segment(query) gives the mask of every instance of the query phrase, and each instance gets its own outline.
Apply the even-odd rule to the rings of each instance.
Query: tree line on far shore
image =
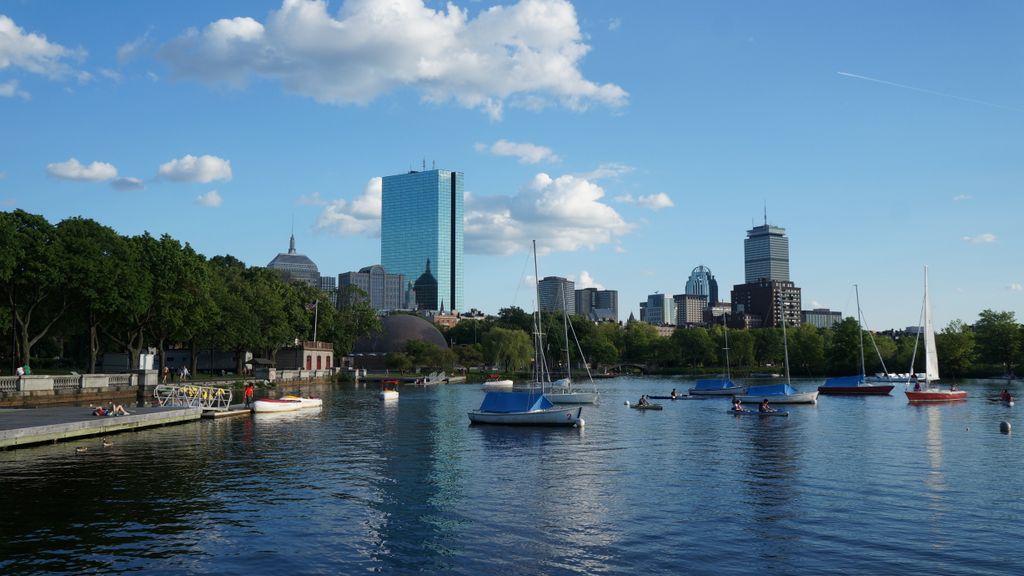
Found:
[[[165,365],[164,351],[172,347],[191,349],[191,372],[196,373],[198,352],[211,350],[235,352],[236,373],[242,373],[246,351],[271,360],[276,351],[299,340],[312,340],[314,317],[309,305],[320,302],[316,308],[318,340],[334,342],[336,357],[348,353],[356,339],[380,330],[380,323],[372,308],[361,302],[337,311],[323,292],[306,284],[285,282],[276,272],[263,267],[249,267],[230,255],[207,258],[166,234],[156,239],[148,233],[125,237],[90,219],[72,217],[53,225],[41,216],[17,210],[0,213],[0,288],[7,304],[0,307],[1,356],[14,365],[59,358],[66,366],[93,373],[103,352],[126,352],[134,368],[142,351],[152,347],[159,350],[161,365]]]
[[[597,369],[624,364],[640,364],[652,372],[700,374],[725,372],[727,347],[729,368],[738,373],[783,372],[783,334],[781,328],[729,329],[719,326],[675,329],[669,337],[660,336],[655,327],[638,322],[596,324],[580,316],[571,316],[568,346],[573,372],[582,369],[581,348],[588,364]],[[997,376],[1024,371],[1024,327],[1015,320],[1014,313],[983,310],[973,326],[956,319],[935,335],[941,375],[951,378]],[[446,339],[453,344],[454,359],[463,366],[489,365],[508,372],[527,371],[533,356],[532,315],[516,307],[502,309],[495,318],[464,320],[446,331]],[[792,376],[814,377],[861,373],[860,345],[861,329],[855,319],[847,318],[826,329],[805,325],[787,328],[788,351]],[[884,371],[902,373],[924,370],[923,342],[913,334],[887,335],[864,331],[864,368],[868,375]],[[567,339],[562,312],[542,314],[545,356],[555,372],[564,372]]]
[[[93,372],[103,352],[127,352],[133,365],[144,349],[186,348],[192,351],[190,370],[195,374],[198,351],[234,352],[237,373],[241,373],[246,351],[272,360],[276,351],[296,341],[312,339],[314,315],[309,309],[311,302],[329,303],[327,294],[303,283],[288,283],[267,267],[249,267],[230,255],[208,258],[169,236],[124,236],[92,220],[76,217],[52,225],[44,217],[17,210],[0,213],[0,291],[7,298],[0,312],[0,357],[18,365],[58,359],[70,368]],[[580,316],[570,316],[571,330],[567,330],[561,312],[541,315],[545,359],[555,372],[564,372],[567,354],[575,371],[581,369],[583,357],[595,369],[629,363],[640,364],[655,372],[704,374],[725,371],[727,346],[729,368],[738,372],[781,372],[783,364],[782,329],[772,328],[727,331],[721,326],[678,329],[665,338],[652,326],[638,322],[595,324]],[[517,307],[507,307],[491,318],[465,318],[453,327],[442,330],[450,350],[415,340],[386,359],[390,368],[399,370],[487,366],[506,373],[527,371],[533,359],[533,315]],[[941,330],[936,339],[941,373],[948,377],[995,376],[1024,372],[1024,329],[1012,313],[985,309],[971,326],[957,319]],[[788,329],[790,372],[797,377],[860,374],[860,329],[854,318],[847,318],[827,330],[804,325]],[[317,313],[318,340],[333,342],[336,359],[350,352],[355,342],[382,329],[377,315],[364,298],[343,298],[347,306],[319,305]],[[864,332],[866,373],[896,372],[923,371],[922,343],[912,334],[888,335]]]

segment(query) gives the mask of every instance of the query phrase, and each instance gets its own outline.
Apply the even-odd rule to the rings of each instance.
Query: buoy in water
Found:
[[[576,427],[581,428],[583,428],[585,425],[585,420],[581,418],[577,421]]]
[[[1011,431],[1011,425],[1010,423],[1006,421],[1002,421],[1001,423],[1000,421],[1000,432],[1004,434],[1009,434]]]

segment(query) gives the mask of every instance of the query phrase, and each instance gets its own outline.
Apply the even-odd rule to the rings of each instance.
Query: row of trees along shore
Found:
[[[45,218],[18,210],[0,213],[0,287],[9,305],[0,308],[0,332],[11,345],[0,347],[10,365],[61,361],[66,368],[95,372],[98,357],[105,352],[127,352],[133,364],[143,349],[189,348],[192,352],[192,373],[200,350],[235,351],[236,371],[240,373],[246,350],[266,359],[294,341],[311,339],[313,318],[307,304],[329,301],[320,290],[301,283],[287,283],[265,267],[249,267],[230,255],[207,258],[169,236],[123,236],[93,220],[75,217],[52,225]],[[660,337],[654,327],[638,322],[595,324],[577,315],[569,319],[587,360],[596,369],[626,363],[642,364],[654,372],[703,374],[723,371],[726,333],[723,327],[676,329],[670,337]],[[444,350],[423,342],[410,342],[405,351],[392,353],[387,361],[393,370],[490,366],[506,372],[526,371],[532,359],[532,315],[516,307],[507,307],[494,317],[465,319],[443,332],[452,349]],[[990,376],[1024,372],[1024,330],[1012,312],[983,311],[973,325],[954,320],[936,336],[941,372],[948,377]],[[851,317],[826,330],[805,325],[789,329],[790,372],[798,376],[846,375],[860,373],[859,326]],[[780,371],[784,357],[780,327],[728,331],[729,365],[738,373]],[[358,301],[340,310],[328,305],[318,306],[318,339],[333,342],[337,358],[349,353],[356,339],[380,330],[380,323],[372,308]],[[865,360],[867,373],[882,372],[882,360],[889,371],[908,372],[918,340],[912,335],[865,334]],[[567,349],[561,313],[542,315],[546,359],[557,370],[562,369]],[[568,345],[574,366],[581,365],[577,346]],[[915,371],[923,371],[923,354],[917,349]]]
[[[652,372],[700,374],[723,372],[725,364],[724,351],[728,337],[729,364],[737,374],[782,371],[784,350],[782,328],[765,328],[727,331],[721,326],[706,328],[678,328],[668,337],[660,337],[653,326],[638,322],[595,324],[579,316],[571,316],[570,321],[586,359],[595,367],[633,363],[643,365]],[[1014,313],[983,310],[972,327],[957,319],[936,335],[941,374],[953,378],[1000,375],[1024,372],[1024,327],[1015,320]],[[531,333],[532,315],[516,307],[501,309],[496,318],[463,321],[447,331],[448,341],[453,343],[457,359],[464,366],[486,362],[508,371],[522,371],[528,366],[533,355]],[[812,377],[857,374],[861,372],[859,324],[851,316],[827,329],[806,325],[788,328],[789,357],[792,375]],[[865,364],[868,375],[882,371],[882,361],[889,372],[908,372],[913,357],[916,371],[924,371],[923,344],[913,334],[891,335],[864,332]],[[562,312],[542,315],[546,359],[557,369],[564,365],[566,341]],[[571,331],[569,337],[574,371],[581,363]]]
[[[328,303],[326,294],[303,283],[285,283],[275,272],[263,267],[249,267],[230,255],[207,258],[166,234],[156,239],[148,233],[126,237],[92,220],[76,217],[52,224],[41,216],[18,210],[0,213],[0,287],[8,305],[0,308],[0,332],[11,345],[1,347],[8,365],[34,364],[42,368],[64,368],[95,372],[98,358],[105,352],[127,352],[134,369],[141,351],[150,347],[158,349],[162,366],[168,347],[188,348],[192,353],[191,373],[196,373],[197,352],[210,350],[235,352],[236,373],[241,373],[247,350],[258,357],[273,358],[276,351],[298,340],[312,339],[314,315],[307,307],[313,302]],[[340,311],[329,305],[317,306],[317,339],[333,342],[336,357],[348,353],[356,339],[380,329],[380,321],[367,304],[356,304]]]

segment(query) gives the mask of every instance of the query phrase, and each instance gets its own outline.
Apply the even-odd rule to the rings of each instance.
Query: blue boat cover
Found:
[[[864,382],[864,377],[861,375],[856,375],[850,376],[828,378],[823,385],[825,387],[854,387],[858,386]]]
[[[503,413],[520,412],[551,408],[553,404],[539,391],[532,391],[528,392],[487,392],[479,410],[485,412]]]
[[[799,393],[799,391],[787,384],[774,384],[770,385],[753,386],[749,387],[746,396],[764,396],[766,397],[791,395]]]
[[[729,379],[701,379],[696,382],[694,389],[697,390],[717,390],[736,387],[736,385]]]

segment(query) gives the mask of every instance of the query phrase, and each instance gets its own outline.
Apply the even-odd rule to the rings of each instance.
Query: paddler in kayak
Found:
[[[765,397],[759,407],[759,412],[763,413],[772,412],[774,411],[769,405],[768,401]]]

